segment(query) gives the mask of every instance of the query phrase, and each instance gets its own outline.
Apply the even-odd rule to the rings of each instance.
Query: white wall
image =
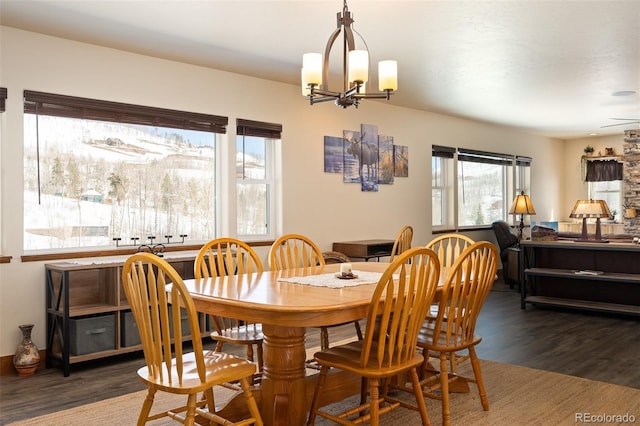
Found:
[[[563,176],[564,184],[564,193],[561,199],[559,220],[570,220],[569,215],[573,207],[576,200],[588,198],[588,183],[582,181],[581,168],[581,159],[584,154],[584,149],[587,145],[591,145],[594,149],[594,155],[598,155],[599,152],[605,153],[605,147],[614,148],[617,155],[623,155],[623,133],[621,130],[620,135],[595,137],[587,137],[565,141],[563,157],[564,159]]]
[[[301,96],[299,87],[129,53],[7,28],[0,26],[0,86],[9,89],[1,145],[2,243],[0,253],[14,257],[10,264],[0,264],[0,356],[12,354],[21,339],[18,324],[34,323],[33,340],[42,349],[45,345],[45,291],[43,262],[21,262],[22,248],[22,94],[24,89],[227,116],[232,129],[236,118],[282,123],[284,231],[307,234],[324,250],[329,250],[333,241],[372,238],[393,238],[401,225],[410,224],[414,227],[414,245],[425,244],[431,237],[430,153],[432,144],[532,156],[532,198],[538,214],[558,209],[564,172],[562,142],[499,127],[426,112],[397,107],[392,103],[365,101],[360,108],[343,110],[326,103],[310,107]],[[324,135],[341,136],[343,128],[358,130],[361,123],[377,125],[380,133],[393,136],[395,143],[409,147],[409,178],[396,178],[394,185],[380,185],[379,192],[362,193],[358,185],[342,183],[342,175],[323,173],[323,139]],[[494,239],[492,231],[483,231],[472,234],[475,239]]]

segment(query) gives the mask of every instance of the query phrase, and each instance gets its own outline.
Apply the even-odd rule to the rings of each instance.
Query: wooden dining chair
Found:
[[[325,265],[325,258],[322,251],[319,248],[310,238],[300,234],[285,234],[276,240],[271,246],[268,259],[270,270],[281,270]],[[320,328],[320,339],[321,349],[327,348],[329,344],[328,326],[324,326]],[[355,320],[354,324],[358,338],[362,336],[359,322]]]
[[[379,280],[370,302],[364,339],[315,352],[314,359],[321,366],[307,425],[313,425],[317,415],[344,425],[353,425],[368,422],[373,426],[377,426],[381,415],[402,406],[420,412],[423,425],[428,425],[429,421],[424,398],[419,383],[418,370],[425,360],[416,349],[418,333],[435,295],[439,279],[440,269],[436,253],[424,247],[418,247],[406,251],[397,257],[387,268]],[[362,400],[359,406],[338,414],[320,410],[320,402],[326,377],[330,368],[345,370],[362,377]],[[411,383],[416,402],[415,406],[394,397],[385,391],[387,382],[398,376],[408,376]],[[355,420],[351,417],[356,414],[360,415]],[[365,399],[367,388],[369,399]]]
[[[456,233],[447,233],[439,236],[431,240],[426,246],[434,250],[438,255],[442,269],[450,269],[461,254],[465,249],[476,242],[472,239],[462,234]],[[457,366],[469,359],[469,353],[456,353],[451,355],[450,363],[452,372],[456,371]],[[436,308],[432,306],[432,314],[435,315]]]
[[[411,248],[411,246],[413,235],[413,228],[409,225],[404,225],[398,233],[395,239],[390,256],[392,261],[398,255]]]
[[[271,270],[281,270],[325,265],[325,261],[322,252],[316,244],[309,238],[303,235],[297,234],[285,234],[276,240],[271,246],[268,257],[269,266]]]
[[[136,424],[143,425],[152,420],[167,417],[186,425],[194,425],[196,416],[221,424],[263,424],[257,404],[250,387],[250,380],[256,370],[256,365],[244,359],[223,353],[203,350],[198,316],[192,299],[182,279],[171,265],[156,255],[148,253],[138,253],[125,260],[122,275],[123,287],[139,331],[146,365],[138,370],[138,377],[149,388]],[[214,399],[213,386],[239,380],[251,417],[236,423],[226,422],[216,413]],[[155,396],[158,391],[188,396],[185,405],[150,415]],[[183,333],[181,326],[171,327],[171,323],[181,324],[181,311],[185,312],[188,323],[188,332]],[[199,392],[203,393],[202,399],[198,400]],[[191,347],[191,352],[184,351]]]
[[[421,384],[426,396],[442,400],[443,425],[450,425],[449,384],[460,379],[477,384],[481,402],[485,411],[490,409],[484,386],[479,361],[474,347],[481,342],[482,338],[474,333],[478,316],[496,278],[499,256],[496,248],[491,242],[481,241],[469,246],[458,256],[446,278],[442,290],[442,296],[439,301],[437,315],[434,321],[423,324],[417,343],[418,347],[422,348],[425,361],[423,365],[423,378]],[[448,371],[448,358],[460,350],[468,350],[474,378],[465,378]],[[428,361],[430,353],[436,353],[439,359],[439,371],[435,371]]]
[[[197,255],[194,265],[194,278],[202,278],[249,274],[256,272],[263,272],[263,266],[259,257],[253,249],[243,241],[232,238],[219,238],[208,242],[202,246]],[[210,316],[214,330],[211,334],[212,339],[216,341],[216,351],[221,352],[224,342],[246,346],[246,355],[248,360],[254,361],[253,345],[256,345],[258,371],[261,372],[263,367],[263,336],[261,324],[239,319],[230,318],[219,316]]]
[[[462,234],[456,233],[447,233],[434,238],[425,246],[432,249],[438,254],[438,256],[442,268],[450,268],[454,263],[457,258],[466,248],[475,243],[473,239]]]

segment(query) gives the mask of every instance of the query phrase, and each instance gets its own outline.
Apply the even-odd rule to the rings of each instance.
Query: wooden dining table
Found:
[[[292,426],[305,424],[308,409],[313,392],[314,377],[306,375],[306,356],[305,333],[307,327],[328,326],[351,322],[366,317],[370,302],[376,283],[338,288],[323,287],[282,281],[287,278],[339,273],[340,264],[328,264],[324,266],[212,278],[184,280],[197,310],[204,313],[242,319],[261,323],[264,336],[263,347],[263,373],[260,385],[257,389],[264,425],[283,425]],[[329,397],[325,402],[342,399],[359,391],[359,379],[354,377],[331,377],[328,380]],[[383,273],[389,263],[365,262],[356,262],[351,264],[355,275],[360,271]]]

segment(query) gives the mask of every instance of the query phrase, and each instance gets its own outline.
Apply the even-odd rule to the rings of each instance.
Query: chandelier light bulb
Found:
[[[354,82],[365,83],[368,79],[368,73],[369,55],[366,50],[353,50],[348,53],[348,76],[349,82]]]
[[[381,91],[389,90],[393,91],[397,90],[398,86],[397,73],[397,61],[393,60],[386,60],[384,61],[380,61],[378,65],[379,87],[380,92]]]
[[[305,53],[303,56],[303,66],[302,70],[303,78],[303,85],[313,84],[318,85],[322,85],[322,63],[323,59],[321,53]]]

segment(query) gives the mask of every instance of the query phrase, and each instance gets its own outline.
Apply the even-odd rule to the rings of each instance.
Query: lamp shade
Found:
[[[514,199],[508,213],[511,214],[522,214],[535,215],[536,213],[533,205],[529,196],[525,195],[523,191],[514,198]]]
[[[570,214],[570,218],[607,218],[611,216],[611,212],[608,206],[604,200],[578,200],[575,204]]]

